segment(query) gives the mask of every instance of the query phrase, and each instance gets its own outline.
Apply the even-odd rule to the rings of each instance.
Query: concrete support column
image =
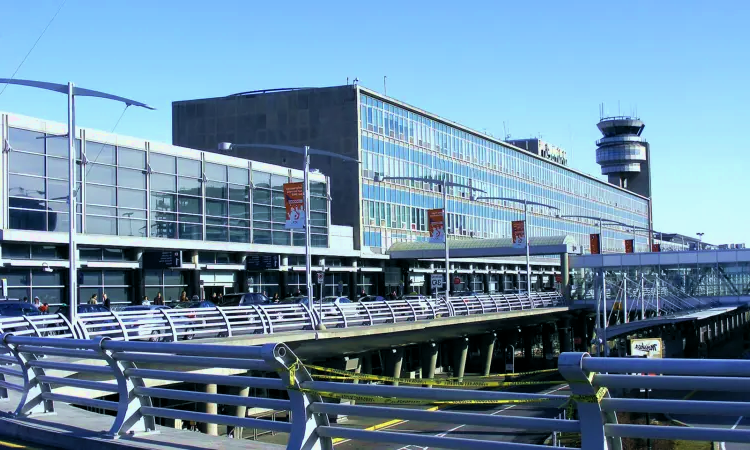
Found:
[[[215,423],[204,423],[203,426],[205,434],[212,436],[218,436],[218,425]],[[218,415],[218,407],[216,403],[205,403],[205,413],[207,414]],[[205,387],[205,394],[217,394],[217,384],[206,384]]]
[[[543,325],[542,330],[542,340],[543,350],[544,366],[547,368],[552,367],[554,359],[553,347],[554,325],[549,323]]]
[[[393,348],[389,350],[385,350],[386,354],[386,376],[396,378],[400,378],[403,361],[403,348]],[[392,385],[398,386],[398,382],[393,382]]]
[[[188,290],[188,296],[190,299],[194,295],[202,296],[200,282],[200,271],[196,269],[189,272]],[[191,256],[190,259],[192,264],[195,264],[197,268],[199,263],[198,251],[190,251]]]
[[[517,271],[515,275],[514,273],[514,291],[517,292],[518,292],[522,283],[521,282],[521,274]]]
[[[483,359],[483,376],[487,376],[490,374],[496,340],[496,333],[489,333],[481,336],[480,347],[480,354]]]
[[[351,263],[352,267],[354,267],[354,271],[349,273],[348,280],[349,299],[354,300],[358,299],[360,296],[360,289],[358,285],[358,277],[359,273],[357,267],[357,260],[352,258]]]
[[[132,271],[132,281],[133,291],[130,299],[126,299],[133,305],[140,305],[142,300],[145,295],[145,287],[142,261],[143,253],[143,249],[135,249],[135,261],[141,262],[140,268]]]
[[[491,278],[489,273],[485,273],[480,276],[482,276],[484,291],[485,295],[490,293],[490,278]]]
[[[561,293],[564,297],[566,301],[570,301],[570,294],[569,271],[569,257],[567,253],[560,253],[561,273]]]
[[[243,433],[243,427],[235,427],[227,426],[227,435],[232,435],[236,439],[242,439]],[[234,408],[235,416],[238,418],[245,418],[247,411],[247,406],[235,406]],[[247,398],[249,395],[249,387],[239,387],[234,389],[238,397]]]
[[[430,379],[434,379],[437,365],[439,345],[434,342],[430,342],[420,345],[420,354],[422,374],[422,378]]]
[[[570,319],[564,319],[558,323],[558,337],[560,345],[560,351],[561,353],[573,351],[572,332],[571,328]]]
[[[536,334],[536,327],[527,327],[523,329],[522,334],[523,345],[524,353],[525,371],[532,370],[533,368],[533,345]]]
[[[373,352],[367,352],[360,355],[361,361],[361,373],[368,374],[372,374],[372,364]]]
[[[462,337],[452,341],[453,355],[453,376],[458,379],[459,382],[463,381],[468,353],[469,341],[468,337]]]

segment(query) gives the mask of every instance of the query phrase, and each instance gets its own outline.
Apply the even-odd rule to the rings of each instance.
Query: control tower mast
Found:
[[[641,135],[645,125],[639,118],[627,116],[616,116],[614,117],[603,117],[597,125],[604,137],[597,141],[596,159],[601,168],[603,175],[607,175],[610,183],[650,198],[649,145]]]

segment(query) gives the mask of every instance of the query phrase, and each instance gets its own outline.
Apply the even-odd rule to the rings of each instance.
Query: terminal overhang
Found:
[[[525,256],[526,252],[525,247],[514,246],[511,238],[489,239],[468,239],[452,239],[449,243],[449,257],[454,258],[465,258]],[[396,242],[389,248],[388,253],[391,259],[439,259],[445,257],[445,246],[441,243],[415,242]],[[564,253],[578,253],[580,248],[572,236],[562,236],[532,237],[529,241],[529,254],[534,256],[545,255],[558,255]]]

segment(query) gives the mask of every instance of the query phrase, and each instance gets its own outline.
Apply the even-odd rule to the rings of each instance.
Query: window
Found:
[[[81,275],[82,282],[79,289],[81,303],[84,303],[90,299],[93,294],[97,295],[101,303],[103,296],[106,293],[112,305],[118,304],[125,305],[131,303],[130,271],[112,270],[81,270]]]
[[[250,200],[249,173],[247,169],[231,167],[206,162],[206,240],[240,242],[250,242]]]
[[[203,236],[202,176],[201,161],[164,155],[151,152],[149,164],[152,170],[151,178],[151,235],[157,237],[179,239],[202,240]]]
[[[50,305],[59,305],[64,302],[65,297],[63,279],[63,273],[60,269],[52,272],[45,272],[40,269],[6,269],[0,271],[0,277],[5,278],[8,283],[8,295],[10,299],[23,300],[26,296],[30,301],[35,296],[39,297],[41,303],[46,303]]]
[[[191,299],[192,293],[187,291],[186,272],[173,270],[146,270],[144,273],[145,295],[151,299],[155,298],[157,293],[161,292],[165,302],[169,303],[179,301],[182,292],[185,291],[186,295]]]

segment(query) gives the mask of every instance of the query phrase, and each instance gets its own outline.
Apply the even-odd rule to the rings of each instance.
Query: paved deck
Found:
[[[115,440],[104,435],[111,425],[114,418],[87,411],[61,403],[55,403],[56,414],[24,418],[16,418],[10,413],[18,403],[18,393],[9,393],[10,399],[0,403],[0,439],[4,437],[41,446],[70,450],[110,450],[133,449],[176,450],[219,449],[225,450],[246,449],[283,450],[285,446],[246,440],[239,440],[210,436],[196,432],[177,430],[172,428],[157,426],[157,432],[133,437],[125,437]]]

